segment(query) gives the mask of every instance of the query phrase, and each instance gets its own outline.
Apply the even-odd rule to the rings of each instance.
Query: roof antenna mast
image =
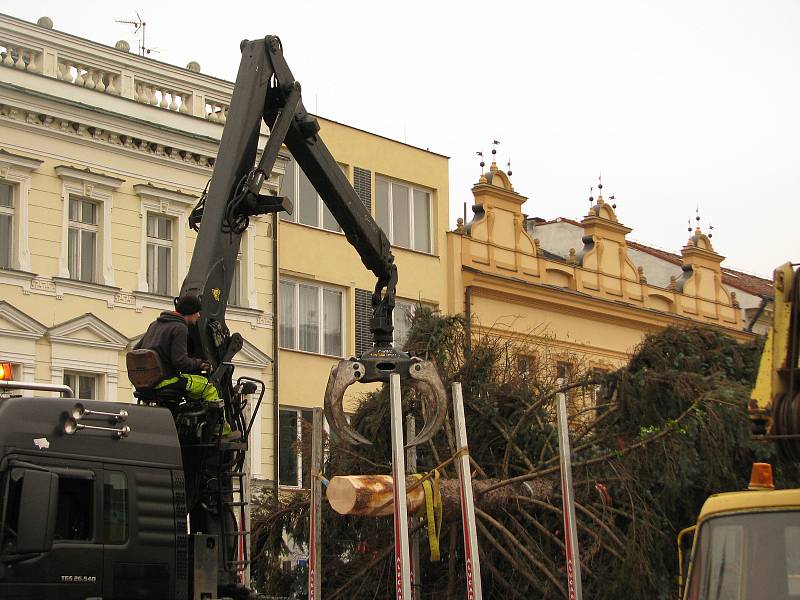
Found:
[[[153,50],[152,48],[148,48],[145,42],[146,22],[144,22],[137,10],[136,15],[136,20],[115,19],[116,23],[132,25],[134,28],[133,34],[135,35],[141,31],[141,36],[138,41],[139,45],[138,53],[143,57],[150,54]]]

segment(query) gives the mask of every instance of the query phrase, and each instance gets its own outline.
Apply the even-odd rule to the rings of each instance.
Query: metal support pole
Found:
[[[311,480],[309,564],[308,600],[317,600],[321,598],[321,582],[322,578],[321,557],[321,514],[322,484],[321,477],[323,457],[323,412],[321,408],[313,408],[312,433]]]
[[[571,467],[571,456],[566,401],[566,396],[563,392],[556,394],[560,460],[564,528],[565,536],[569,600],[582,600],[581,568],[576,526]]]
[[[469,455],[467,451],[460,455],[456,462],[460,484],[460,495],[463,529],[466,568],[467,600],[482,600],[481,575],[477,536]],[[457,382],[452,384],[453,408],[457,446],[461,448],[468,448],[461,384]]]
[[[421,581],[420,554],[420,532],[416,531],[411,535],[410,542],[412,585],[413,600],[421,600],[421,594],[422,590]],[[406,469],[408,473],[417,473],[417,446],[412,446],[406,449]],[[406,418],[406,439],[412,440],[416,434],[415,419],[413,415],[409,414]],[[419,519],[415,517],[410,517],[409,523],[412,528]]]
[[[406,490],[406,479],[403,434],[403,423],[401,399],[400,374],[392,373],[390,377],[390,409],[392,448],[392,468],[394,496],[394,526],[395,548],[396,600],[411,600],[411,569],[409,553],[408,522]]]

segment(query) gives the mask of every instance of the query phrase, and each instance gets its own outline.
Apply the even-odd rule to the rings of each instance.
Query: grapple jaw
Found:
[[[412,357],[391,347],[378,347],[370,350],[357,359],[353,358],[343,360],[331,368],[324,399],[324,412],[329,424],[341,439],[352,445],[371,444],[372,442],[358,432],[348,423],[343,410],[344,393],[348,387],[357,381],[364,383],[377,382],[388,382],[391,373],[399,373],[402,383],[411,386],[422,399],[426,423],[416,436],[407,442],[406,447],[416,446],[430,440],[445,421],[447,401],[445,389],[437,370],[432,362]]]

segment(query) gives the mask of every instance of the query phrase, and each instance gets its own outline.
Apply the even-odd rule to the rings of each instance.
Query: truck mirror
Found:
[[[52,472],[29,469],[23,471],[19,511],[16,550],[16,554],[37,554],[47,552],[52,549],[56,521],[59,480],[58,475]]]

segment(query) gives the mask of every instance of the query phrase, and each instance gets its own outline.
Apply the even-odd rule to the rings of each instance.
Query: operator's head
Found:
[[[201,301],[199,296],[193,292],[186,292],[174,300],[176,312],[183,316],[187,323],[191,325],[195,324],[198,320],[201,307]]]

